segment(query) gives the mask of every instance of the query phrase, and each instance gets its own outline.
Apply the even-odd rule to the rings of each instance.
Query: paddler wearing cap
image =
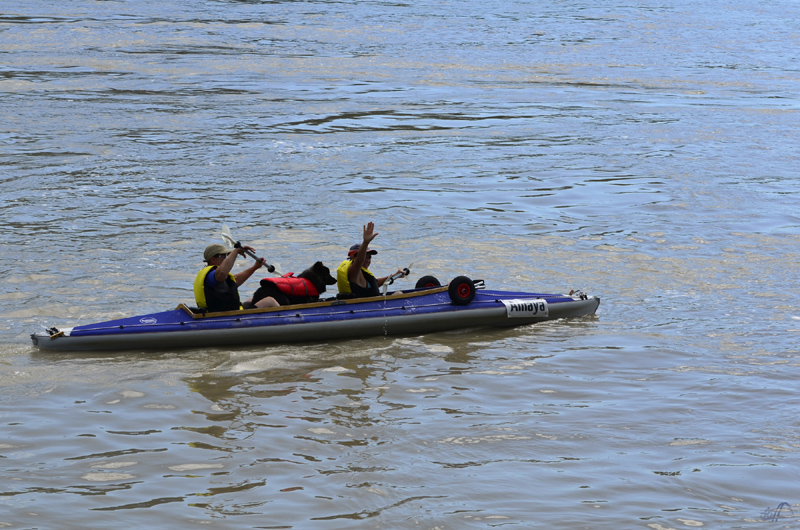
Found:
[[[204,261],[208,264],[197,274],[194,284],[194,292],[197,306],[210,312],[225,311],[233,311],[242,309],[242,304],[239,297],[238,286],[244,283],[254,272],[265,264],[264,257],[258,260],[250,267],[236,274],[230,273],[238,256],[243,255],[248,251],[255,252],[252,247],[246,246],[230,249],[220,244],[211,244],[204,250]],[[278,303],[270,296],[256,303],[256,307],[277,307]]]
[[[337,286],[341,297],[350,297],[355,298],[377,296],[381,294],[379,289],[390,276],[376,277],[368,270],[371,263],[371,257],[378,252],[369,248],[369,243],[379,234],[374,232],[374,222],[369,222],[363,229],[363,238],[361,243],[352,245],[348,253],[348,258],[343,261],[337,269]],[[402,278],[403,270],[397,270]]]

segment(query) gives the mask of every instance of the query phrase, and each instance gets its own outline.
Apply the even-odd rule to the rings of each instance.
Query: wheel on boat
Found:
[[[476,293],[476,289],[473,281],[469,277],[463,276],[458,276],[450,282],[448,289],[449,296],[453,304],[458,305],[468,305],[474,298]]]
[[[429,288],[442,286],[440,282],[435,276],[427,275],[420,278],[416,283],[415,288]]]

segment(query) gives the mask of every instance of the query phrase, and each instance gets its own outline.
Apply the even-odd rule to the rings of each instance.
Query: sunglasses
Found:
[[[226,258],[231,253],[226,253],[222,254],[217,254],[213,257],[218,258]]]

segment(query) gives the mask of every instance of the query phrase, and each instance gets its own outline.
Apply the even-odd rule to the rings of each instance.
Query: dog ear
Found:
[[[331,270],[320,261],[318,261],[314,264],[313,269],[316,271],[324,275],[329,275]]]

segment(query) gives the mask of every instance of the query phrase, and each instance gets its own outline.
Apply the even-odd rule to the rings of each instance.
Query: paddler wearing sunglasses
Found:
[[[230,273],[238,256],[244,256],[248,251],[254,253],[256,249],[246,246],[230,249],[220,244],[211,244],[204,250],[204,260],[207,265],[197,274],[194,284],[194,293],[197,306],[210,312],[225,311],[233,311],[243,309],[239,294],[238,287],[250,278],[255,271],[264,266],[266,262],[264,258],[257,259],[253,265],[236,274]],[[258,301],[257,307],[277,307],[278,303],[271,296]]]

